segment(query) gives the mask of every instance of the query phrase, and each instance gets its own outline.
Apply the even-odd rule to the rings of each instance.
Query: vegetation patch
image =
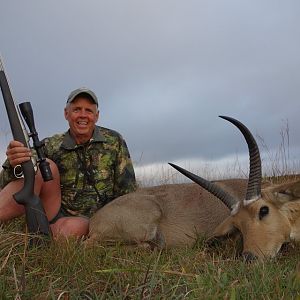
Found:
[[[12,230],[21,226],[20,221],[15,221],[2,226],[0,234],[1,239],[0,250],[0,299],[7,299],[300,299],[300,244],[292,245],[276,258],[265,262],[245,263],[239,255],[239,247],[234,241],[228,241],[220,244],[214,248],[209,248],[201,238],[193,248],[167,249],[162,251],[131,247],[121,245],[85,247],[84,241],[69,240],[50,242],[35,246],[29,246],[27,234]]]

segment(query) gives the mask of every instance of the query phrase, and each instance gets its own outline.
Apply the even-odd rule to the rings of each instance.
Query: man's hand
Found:
[[[7,149],[6,153],[8,161],[9,161],[11,166],[14,167],[22,163],[31,159],[32,154],[30,149],[24,146],[21,142],[17,141],[11,141],[8,146]]]

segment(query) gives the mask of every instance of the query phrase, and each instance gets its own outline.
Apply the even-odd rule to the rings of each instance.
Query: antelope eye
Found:
[[[268,206],[262,206],[260,209],[259,214],[259,218],[260,220],[267,215],[268,215],[269,211],[269,210]]]

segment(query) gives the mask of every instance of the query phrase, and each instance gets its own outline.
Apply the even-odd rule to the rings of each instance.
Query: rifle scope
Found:
[[[23,117],[30,131],[28,135],[33,141],[33,146],[36,151],[38,157],[37,161],[39,164],[39,168],[41,172],[44,181],[49,181],[53,179],[52,173],[50,167],[49,162],[46,161],[46,159],[43,148],[44,144],[44,143],[39,140],[37,131],[36,131],[32,107],[30,103],[31,102],[24,102],[19,104],[19,107]]]

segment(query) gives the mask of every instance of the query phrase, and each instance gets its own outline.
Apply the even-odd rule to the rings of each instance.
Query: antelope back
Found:
[[[170,185],[162,187],[164,191],[163,193],[155,189],[156,198],[163,214],[159,224],[159,228],[163,235],[167,246],[171,246],[192,245],[199,236],[209,236],[219,224],[227,218],[230,212],[228,208],[218,199],[206,190],[200,187],[196,183],[188,184]],[[226,180],[218,181],[226,191],[234,194],[239,199],[244,199],[247,187],[247,180],[239,179]],[[164,192],[167,197],[164,197]]]
[[[96,240],[115,240],[129,242],[146,242],[157,238],[158,233],[164,242],[164,246],[169,247],[188,245],[192,245],[199,234],[204,235],[210,235],[219,223],[220,224],[229,214],[229,209],[219,200],[207,191],[196,184],[192,183],[190,184],[174,184],[143,188],[136,191],[136,192],[124,195],[116,199],[105,206],[100,210],[91,218],[90,227],[90,238]],[[243,199],[247,186],[247,180],[239,179],[228,180],[220,181],[220,184],[229,192],[234,193],[238,199]]]

